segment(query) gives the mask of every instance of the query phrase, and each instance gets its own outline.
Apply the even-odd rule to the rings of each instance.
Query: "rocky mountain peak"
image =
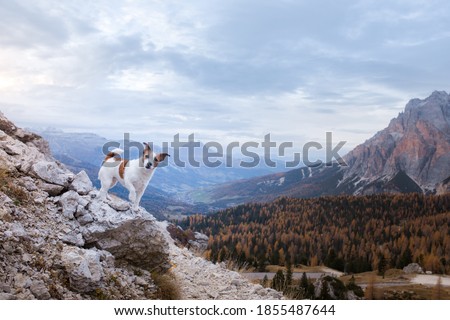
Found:
[[[407,104],[404,112],[390,122],[389,126],[364,143],[358,146],[345,157],[350,165],[345,171],[345,178],[356,177],[363,179],[368,183],[378,180],[390,180],[397,174],[402,172],[417,185],[417,190],[430,191],[435,190],[438,184],[450,175],[450,97],[445,91],[436,91],[426,99],[413,99]],[[368,188],[367,192],[373,192],[379,189]]]

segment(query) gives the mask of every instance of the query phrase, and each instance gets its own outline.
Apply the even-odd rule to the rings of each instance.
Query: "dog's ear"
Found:
[[[150,145],[150,143],[144,142],[143,141],[143,145],[147,148],[145,149],[151,150]]]
[[[164,161],[167,156],[171,157],[170,156],[170,155],[166,153],[160,153],[155,156],[157,157],[155,157],[158,162]]]

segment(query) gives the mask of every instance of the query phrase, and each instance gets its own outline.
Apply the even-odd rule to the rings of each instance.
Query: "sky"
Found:
[[[383,128],[402,111],[410,98],[425,98],[435,90],[450,90],[450,2],[429,0],[350,1],[264,0],[114,1],[20,1],[0,0],[0,110],[18,125],[37,128],[52,127],[78,132],[93,132],[108,138],[118,138],[128,131],[132,138],[158,142],[171,141],[176,133],[185,138],[191,133],[204,142],[217,141],[224,144],[234,141],[262,141],[268,132],[275,141],[291,141],[297,144],[312,141],[323,142],[329,130],[336,141],[347,141],[345,148],[349,149],[361,143]]]

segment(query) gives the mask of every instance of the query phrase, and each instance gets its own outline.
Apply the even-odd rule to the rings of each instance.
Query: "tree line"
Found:
[[[262,271],[268,265],[297,265],[301,264],[310,266],[323,265],[349,273],[357,273],[391,267],[402,268],[412,262],[418,262],[424,269],[437,273],[450,273],[450,195],[441,195],[402,194],[396,195],[346,196],[333,196],[308,199],[299,199],[282,197],[270,203],[257,203],[247,204],[224,210],[208,216],[192,215],[180,223],[182,227],[201,232],[209,236],[208,248],[206,254],[209,259],[214,262],[232,259],[240,263],[247,263]]]

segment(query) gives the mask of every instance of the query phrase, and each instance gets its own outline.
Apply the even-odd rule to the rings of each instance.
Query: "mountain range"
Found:
[[[339,194],[360,195],[387,193],[404,193],[415,192],[427,194],[450,192],[450,96],[444,91],[435,91],[425,99],[413,99],[408,102],[404,111],[390,121],[388,126],[363,143],[359,145],[343,157],[346,165],[341,165],[336,162],[322,164],[316,167],[303,167],[284,172],[272,173],[275,169],[262,166],[250,169],[237,166],[227,167],[223,165],[213,168],[202,165],[198,167],[187,166],[181,167],[172,162],[167,166],[159,169],[143,197],[141,204],[161,219],[181,214],[205,213],[248,202],[267,202],[282,196],[305,198]],[[33,130],[48,140],[53,156],[75,172],[85,170],[96,186],[98,186],[97,172],[104,155],[101,148],[110,140],[91,133],[69,133],[53,129]],[[112,191],[124,198],[127,198],[127,191],[119,185]],[[186,163],[188,159],[187,148],[181,148],[180,159]],[[196,160],[203,156],[196,152]],[[173,154],[173,148],[168,151]]]
[[[435,91],[425,99],[413,99],[408,102],[404,111],[389,123],[388,127],[378,132],[371,138],[358,146],[343,157],[347,165],[343,166],[335,162],[321,165],[317,167],[305,167],[289,171],[225,184],[195,192],[193,199],[217,207],[227,207],[248,202],[268,202],[280,196],[303,198],[342,194],[359,195],[386,193],[408,193],[413,192],[429,194],[450,192],[450,97],[445,91]]]

